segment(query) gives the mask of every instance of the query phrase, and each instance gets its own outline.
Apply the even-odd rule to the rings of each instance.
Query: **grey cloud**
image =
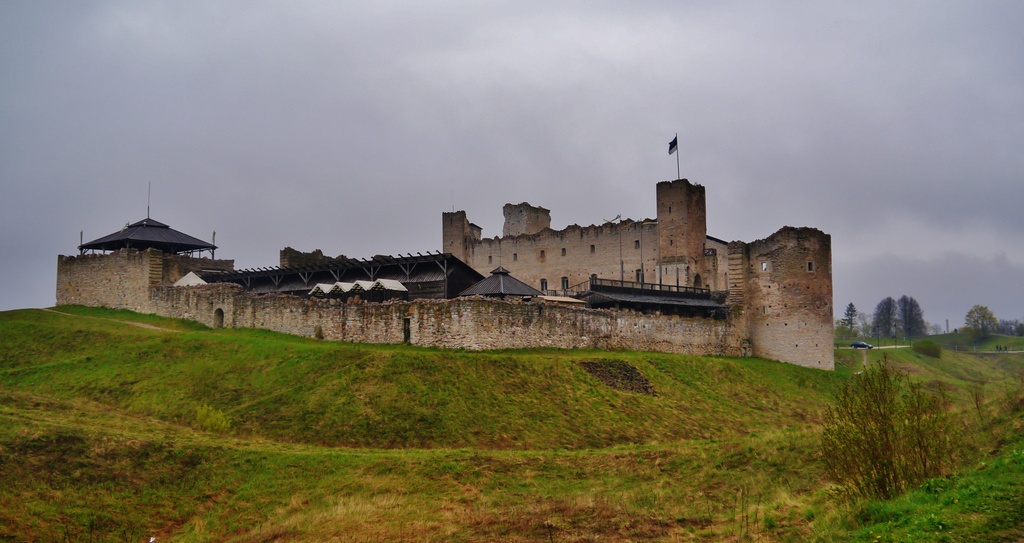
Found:
[[[834,304],[840,312],[852,301],[860,311],[872,312],[879,301],[888,296],[896,298],[904,294],[914,297],[920,303],[929,322],[944,324],[948,318],[951,328],[962,326],[964,317],[969,309],[976,304],[986,305],[1001,319],[1024,319],[1024,291],[1019,286],[1024,278],[1024,265],[1010,261],[1004,253],[988,258],[981,258],[954,252],[944,252],[929,258],[915,259],[892,255],[884,255],[858,262],[848,262],[834,270]]]
[[[437,249],[441,211],[464,208],[488,236],[500,233],[502,203],[525,201],[551,208],[554,226],[596,223],[615,215],[639,218],[654,216],[654,183],[677,176],[666,142],[679,131],[682,176],[708,186],[709,234],[726,239],[761,239],[784,225],[815,226],[833,235],[838,295],[856,299],[898,280],[877,276],[860,264],[887,253],[912,262],[952,251],[980,264],[1003,252],[1010,274],[1022,265],[1024,138],[1024,39],[1018,29],[1024,7],[1000,2],[770,6],[754,2],[674,3],[444,3],[223,2],[198,4],[110,1],[56,3],[8,2],[0,6],[0,227],[3,258],[0,308],[52,304],[55,255],[73,253],[80,229],[93,239],[145,214],[146,186],[153,183],[153,217],[202,238],[217,230],[218,254],[245,266],[273,265],[282,246],[356,256]],[[946,295],[943,284],[917,296],[924,306]],[[994,285],[979,286],[978,298],[997,291]]]

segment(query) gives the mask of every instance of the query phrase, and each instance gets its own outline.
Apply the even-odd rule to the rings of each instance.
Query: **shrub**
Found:
[[[210,432],[221,433],[227,432],[231,426],[229,417],[221,411],[208,405],[204,405],[198,407],[196,411],[196,424],[202,429]]]
[[[921,340],[913,344],[912,349],[916,352],[934,358],[941,358],[942,349],[940,345],[930,340]]]
[[[946,474],[954,467],[961,433],[956,426],[956,420],[946,411],[947,403],[943,395],[927,391],[921,385],[911,383],[906,375],[889,367],[885,360],[858,374],[841,388],[835,404],[827,408],[822,438],[822,452],[827,473],[854,496],[888,499],[930,478]]]

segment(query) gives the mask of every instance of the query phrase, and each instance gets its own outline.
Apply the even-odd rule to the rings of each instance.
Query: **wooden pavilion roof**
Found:
[[[90,250],[99,251],[113,251],[126,248],[132,248],[142,250],[153,248],[169,253],[177,254],[208,250],[214,251],[216,246],[171,228],[165,224],[147,217],[146,219],[127,225],[119,231],[78,246],[81,253]]]

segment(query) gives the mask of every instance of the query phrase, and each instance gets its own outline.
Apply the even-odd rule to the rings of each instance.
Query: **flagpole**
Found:
[[[678,133],[675,133],[675,140],[677,143],[676,155],[677,163],[677,179],[681,179],[679,160],[678,141]]]

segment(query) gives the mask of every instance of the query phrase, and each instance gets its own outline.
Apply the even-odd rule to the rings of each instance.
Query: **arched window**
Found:
[[[546,292],[548,288],[548,284],[546,279],[540,279],[540,289],[542,292]]]
[[[214,313],[214,319],[213,328],[223,328],[224,324],[224,312],[222,308],[217,308]]]

